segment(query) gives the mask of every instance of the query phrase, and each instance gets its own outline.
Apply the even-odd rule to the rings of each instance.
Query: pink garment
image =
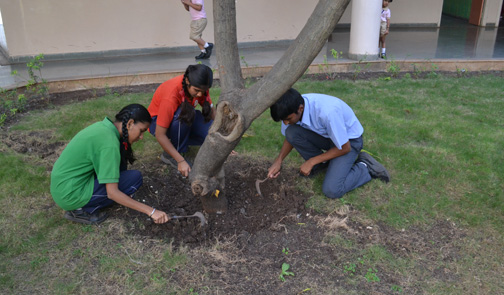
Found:
[[[389,20],[391,17],[391,12],[389,8],[382,8],[381,17],[381,22],[386,22],[388,18]]]
[[[204,7],[204,0],[193,0],[191,1],[193,4],[202,5],[202,9],[199,11],[196,10],[191,7],[189,7],[189,11],[193,20],[197,20],[201,19],[206,18],[206,13]]]

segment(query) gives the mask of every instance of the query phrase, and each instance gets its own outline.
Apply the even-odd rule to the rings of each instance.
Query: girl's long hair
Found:
[[[190,98],[191,97],[188,91],[189,86],[193,86],[198,88],[207,89],[212,88],[213,77],[213,73],[211,69],[207,66],[202,64],[197,64],[195,65],[189,65],[185,72],[182,82],[183,89],[186,97]],[[179,120],[189,125],[194,121],[194,113],[195,115],[194,107],[186,100],[184,100],[181,105],[181,111],[179,116]],[[211,104],[206,99],[202,106],[202,115],[207,123],[211,118]],[[208,91],[204,94],[208,97]],[[186,77],[189,83],[188,85],[186,81]]]
[[[127,169],[128,162],[130,165],[136,160],[134,156],[132,148],[128,140],[128,135],[127,124],[130,119],[134,119],[134,123],[142,122],[143,123],[151,123],[152,119],[147,109],[143,106],[139,104],[130,104],[123,108],[120,112],[115,115],[116,122],[122,122],[122,136],[120,139],[120,147],[121,159],[120,170],[122,171]]]

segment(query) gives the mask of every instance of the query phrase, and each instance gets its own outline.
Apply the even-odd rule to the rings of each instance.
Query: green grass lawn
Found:
[[[504,242],[504,151],[504,84],[502,78],[493,75],[468,78],[401,79],[365,81],[318,81],[300,80],[294,87],[301,93],[318,92],[340,97],[351,106],[364,127],[364,149],[375,155],[387,168],[392,176],[389,184],[374,181],[349,193],[339,200],[329,200],[321,193],[322,175],[317,176],[301,189],[314,193],[307,205],[322,213],[330,213],[348,203],[373,222],[382,222],[397,228],[428,227],[440,220],[449,220],[468,233],[462,246],[465,255],[449,264],[459,271],[459,279],[451,285],[425,285],[425,294],[496,294],[504,292],[502,282]],[[49,191],[49,171],[55,159],[42,159],[28,153],[18,153],[1,142],[0,147],[0,220],[0,294],[39,293],[56,294],[93,293],[83,280],[102,283],[112,281],[121,283],[121,293],[155,293],[191,294],[197,283],[185,287],[172,281],[167,293],[164,274],[184,269],[194,257],[186,247],[173,249],[157,241],[145,241],[144,249],[131,238],[117,238],[127,236],[116,223],[103,228],[68,223],[62,217],[62,210],[54,206]],[[109,95],[94,100],[30,112],[17,124],[10,127],[9,132],[27,136],[34,132],[46,135],[47,142],[68,141],[80,130],[106,116],[112,117],[121,107],[134,102],[149,105],[152,93],[145,94]],[[272,160],[277,156],[283,140],[279,123],[273,122],[267,110],[251,126],[236,148],[240,154]],[[158,150],[154,137],[147,135],[135,147],[136,157],[153,156]],[[396,264],[401,259],[380,254],[380,249],[366,249],[368,258],[377,255],[391,261],[387,266],[409,272],[407,263],[399,268]],[[297,166],[302,160],[294,151],[285,161]],[[219,88],[211,89],[211,96],[218,102]],[[135,271],[131,267],[132,262],[140,258],[142,262]],[[66,272],[60,273],[56,270],[66,267]],[[115,290],[103,290],[111,294]]]

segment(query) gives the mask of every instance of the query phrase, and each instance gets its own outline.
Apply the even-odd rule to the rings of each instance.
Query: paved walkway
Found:
[[[440,28],[392,27],[387,42],[387,59],[409,63],[425,61],[440,63],[471,62],[473,70],[482,69],[504,70],[504,27],[494,28],[482,28],[470,25],[463,21],[444,16]],[[186,66],[195,62],[194,56],[198,53],[195,45],[194,51],[185,53],[173,53],[78,60],[52,61],[45,61],[42,73],[43,78],[50,82],[51,89],[55,91],[73,90],[83,87],[123,86],[132,83],[138,84],[159,83],[185,70]],[[238,49],[245,75],[261,75],[277,62],[288,46],[284,41],[283,44],[274,44],[257,47],[246,47]],[[347,58],[349,44],[350,28],[336,28],[324,47],[312,63],[314,69],[318,64],[344,65],[353,64],[357,62]],[[16,70],[24,77],[28,77],[25,64],[0,66],[0,88],[11,88],[27,82],[10,75],[11,71]],[[213,68],[217,67],[215,55],[203,62]],[[331,48],[343,53],[335,60],[331,54]],[[383,70],[383,66],[374,66],[370,69]],[[332,70],[343,71],[341,67],[331,67]],[[383,64],[385,61],[376,61]],[[263,70],[254,70],[259,67]]]

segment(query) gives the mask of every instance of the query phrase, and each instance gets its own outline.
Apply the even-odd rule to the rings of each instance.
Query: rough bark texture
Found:
[[[235,89],[240,89],[244,87],[240,64],[237,40],[236,17],[236,9],[235,0],[213,0],[214,10],[215,27],[214,36],[220,81],[222,89],[222,92],[231,91]]]
[[[224,212],[225,188],[224,174],[222,168],[223,164],[244,133],[254,120],[268,108],[299,79],[320,51],[342,15],[350,0],[320,0],[306,24],[296,39],[268,74],[249,89],[245,89],[240,66],[236,33],[236,19],[235,0],[214,0],[215,38],[220,81],[222,89],[217,110],[217,115],[207,137],[196,158],[190,178],[193,194],[202,197],[205,210],[212,212]],[[218,208],[210,208],[211,196],[217,188],[221,191]]]

